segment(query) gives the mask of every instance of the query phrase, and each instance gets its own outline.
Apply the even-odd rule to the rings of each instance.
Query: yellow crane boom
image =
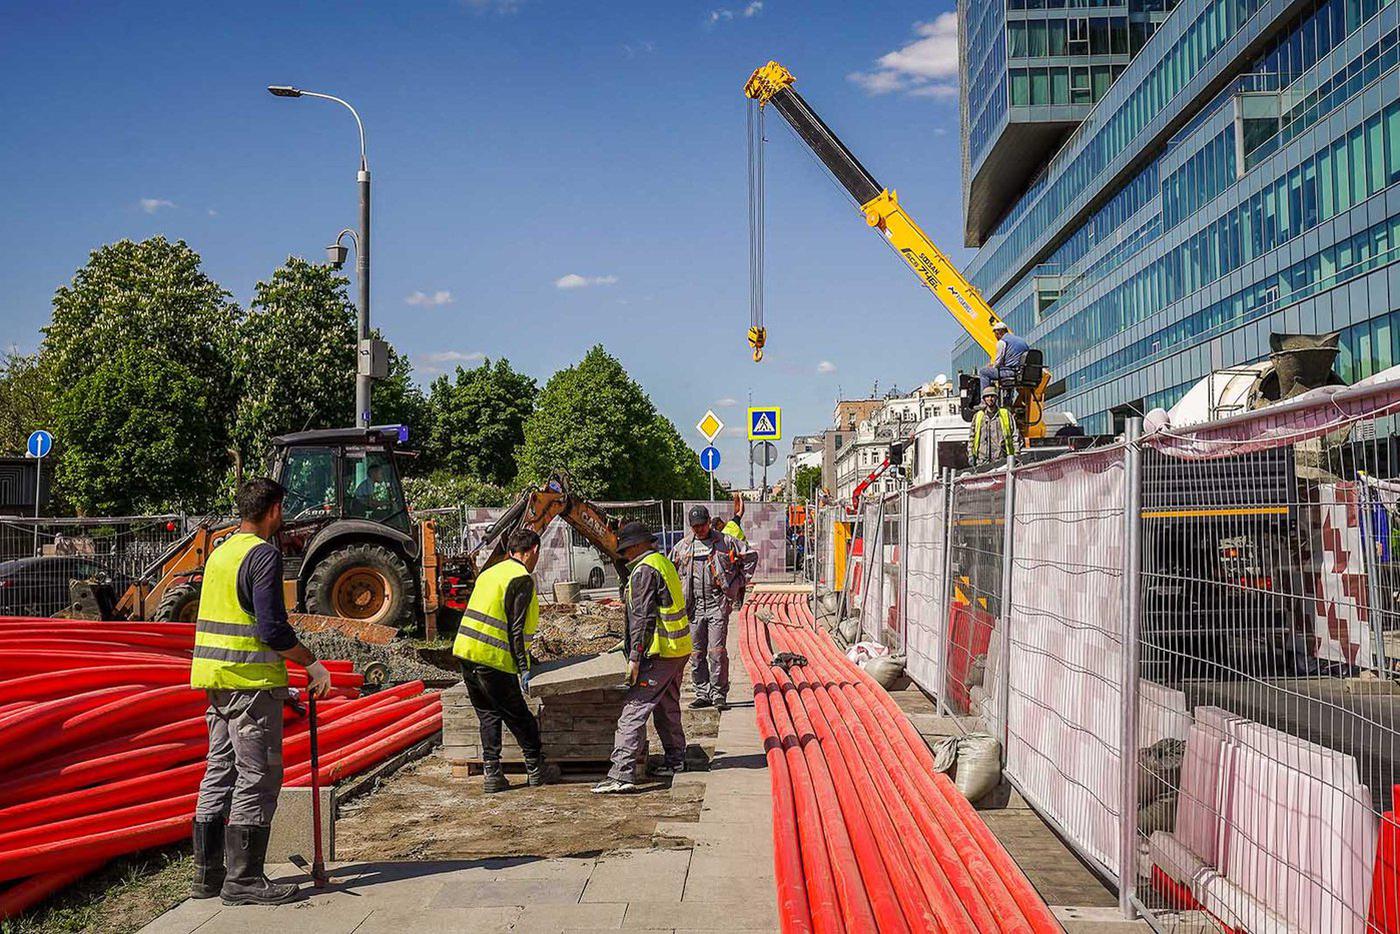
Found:
[[[755,70],[744,87],[745,95],[763,108],[771,104],[859,205],[868,226],[878,230],[955,319],[991,358],[996,354],[997,338],[992,327],[1002,320],[971,283],[941,251],[899,203],[896,192],[881,186],[793,87],[796,81],[791,72],[773,60]],[[1042,369],[1034,386],[1021,387],[1016,414],[1026,437],[1043,435],[1042,406],[1045,390],[1050,381],[1050,371]]]

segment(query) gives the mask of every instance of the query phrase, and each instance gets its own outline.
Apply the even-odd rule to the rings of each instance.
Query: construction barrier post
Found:
[[[1138,815],[1138,752],[1139,672],[1141,609],[1141,548],[1142,448],[1140,442],[1142,423],[1140,417],[1127,420],[1124,437],[1125,444],[1123,561],[1121,642],[1122,650],[1121,699],[1122,716],[1121,763],[1122,798],[1120,806],[1119,907],[1125,917],[1131,919],[1137,916],[1133,904],[1136,895]]]
[[[951,709],[946,701],[948,678],[948,659],[950,619],[953,600],[952,559],[955,482],[952,468],[944,468],[942,475],[944,494],[943,510],[944,514],[943,532],[944,544],[942,575],[942,597],[939,608],[938,675],[939,679],[938,702],[941,715],[952,716]]]
[[[907,658],[908,650],[908,577],[909,559],[909,488],[906,484],[901,491],[899,548],[900,550],[898,604],[897,618],[899,622],[900,638],[900,654]]]
[[[1004,761],[1008,742],[1010,661],[1010,614],[1013,581],[1012,568],[1014,557],[1015,473],[1015,455],[1008,455],[1004,474],[1005,478],[1003,528],[1003,550],[1001,558],[1000,617],[1000,637],[998,645],[998,676],[996,706],[997,716],[997,735],[1001,745]]]

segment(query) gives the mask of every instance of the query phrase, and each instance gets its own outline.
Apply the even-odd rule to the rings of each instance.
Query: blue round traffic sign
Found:
[[[29,435],[27,442],[27,451],[30,456],[40,458],[47,456],[53,448],[53,436],[46,430],[36,430]]]
[[[721,460],[720,452],[717,447],[711,445],[704,448],[700,453],[700,461],[702,468],[708,472],[713,472],[719,467]]]

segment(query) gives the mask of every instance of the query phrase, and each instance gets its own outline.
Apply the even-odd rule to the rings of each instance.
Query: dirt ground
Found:
[[[601,653],[613,648],[625,634],[624,612],[622,606],[615,601],[582,601],[576,604],[546,604],[542,606],[540,624],[531,647],[531,654],[543,661]]]
[[[620,848],[681,845],[673,836],[654,840],[657,821],[698,821],[703,795],[699,785],[682,781],[672,788],[665,780],[647,785],[637,794],[622,796],[593,796],[588,789],[600,776],[565,775],[563,783],[534,789],[526,788],[522,773],[509,775],[516,789],[492,795],[483,794],[480,778],[452,779],[449,766],[435,755],[406,767],[371,795],[347,804],[336,824],[336,859],[345,861],[372,860],[474,858],[517,856],[554,857],[604,852]]]

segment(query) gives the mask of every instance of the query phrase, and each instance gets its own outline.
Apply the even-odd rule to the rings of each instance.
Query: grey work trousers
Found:
[[[636,769],[647,748],[647,722],[653,718],[664,749],[666,764],[675,766],[684,763],[686,744],[680,704],[681,684],[688,659],[684,656],[675,658],[650,657],[642,659],[637,682],[627,691],[617,725],[609,777],[620,781],[633,782],[637,779]]]
[[[264,690],[207,690],[209,706],[206,712],[209,740],[206,770],[200,786],[195,815],[197,820],[213,820],[224,816],[230,824],[266,826],[271,824],[283,778],[283,705],[290,692],[285,688]]]
[[[729,614],[724,612],[722,607],[716,606],[702,610],[697,608],[691,621],[692,651],[690,658],[693,685],[697,698],[705,698],[713,702],[720,702],[726,698],[729,688],[729,659],[727,651],[727,637]]]

